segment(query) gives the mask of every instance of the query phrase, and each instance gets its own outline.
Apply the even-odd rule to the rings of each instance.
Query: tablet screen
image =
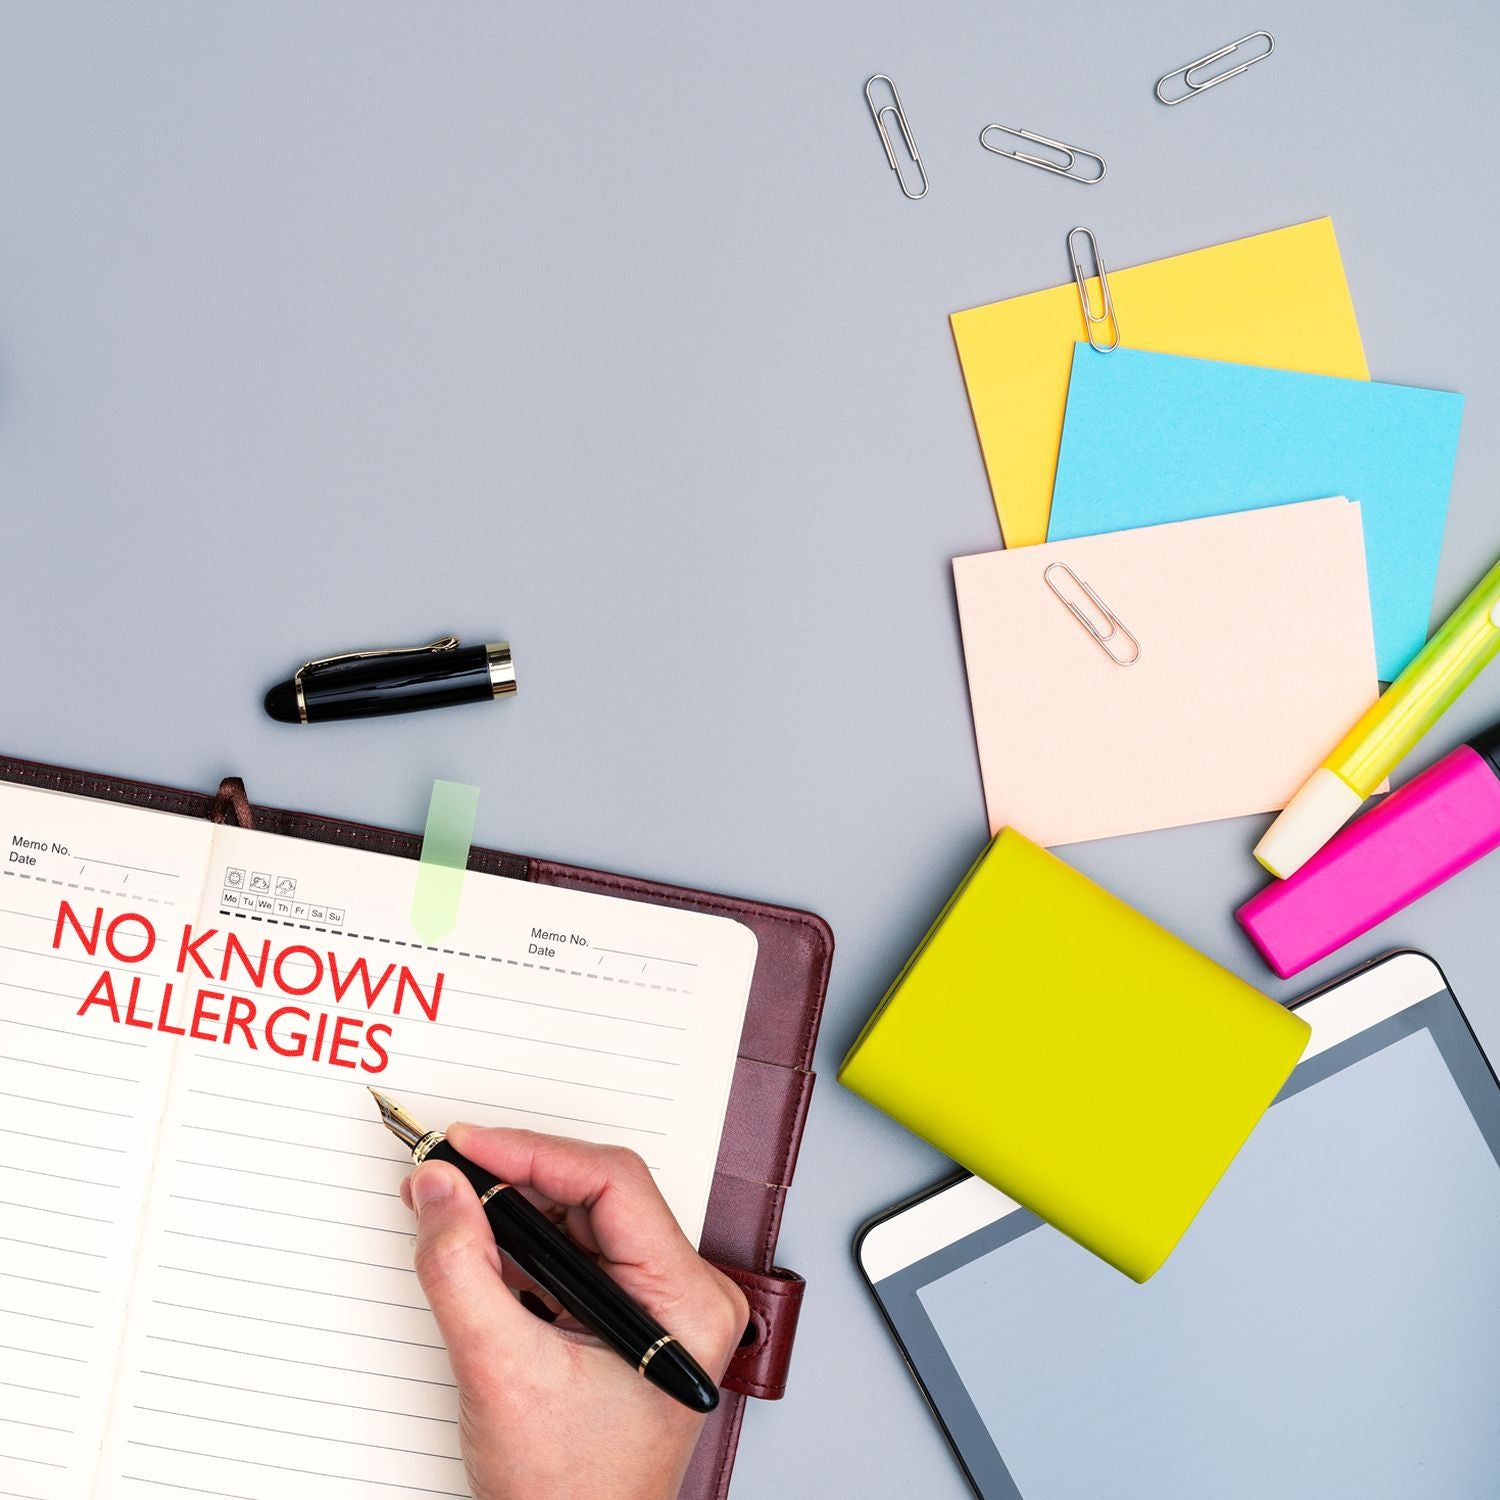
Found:
[[[1162,1271],[1137,1285],[1020,1209],[879,1282],[878,1291],[982,1494],[1011,1500],[1329,1500],[1334,1497],[1465,1500],[1500,1494],[1500,1091],[1453,998],[1445,991],[1398,1012],[1302,1063]]]

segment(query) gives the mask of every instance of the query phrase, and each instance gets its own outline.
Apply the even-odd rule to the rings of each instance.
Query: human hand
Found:
[[[542,1295],[533,1283],[500,1253],[472,1187],[452,1165],[428,1161],[402,1183],[402,1198],[417,1213],[416,1271],[443,1335],[459,1391],[461,1444],[474,1500],[670,1500],[676,1496],[704,1420],[644,1380],[611,1349],[564,1313],[550,1324],[520,1304],[516,1292]],[[524,1131],[455,1124],[445,1132],[454,1149],[524,1193],[586,1250],[597,1255],[602,1269],[681,1342],[716,1382],[721,1379],[748,1320],[748,1307],[738,1287],[700,1257],[681,1231],[640,1157],[629,1151]]]

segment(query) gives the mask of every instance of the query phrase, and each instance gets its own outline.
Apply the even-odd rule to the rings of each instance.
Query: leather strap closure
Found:
[[[243,829],[253,829],[256,825],[243,780],[238,777],[225,777],[221,781],[210,811],[211,821],[216,824],[232,823]]]
[[[721,1383],[726,1390],[763,1399],[778,1400],[785,1395],[788,1370],[806,1283],[800,1275],[776,1266],[765,1272],[749,1271],[739,1267],[716,1263],[719,1270],[739,1286],[750,1306],[750,1318],[744,1341],[736,1352]]]

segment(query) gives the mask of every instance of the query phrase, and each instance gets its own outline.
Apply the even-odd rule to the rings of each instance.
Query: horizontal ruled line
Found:
[[[226,1459],[223,1455],[179,1448],[127,1438],[128,1445],[239,1464],[245,1464],[309,1476],[420,1493],[454,1497],[454,1500],[468,1500],[468,1492],[444,1491],[425,1486],[404,1484],[312,1470],[245,1458]]]
[[[81,1399],[81,1393],[58,1391],[12,1381],[0,1380],[0,1386],[4,1386],[27,1391],[36,1394],[53,1396],[66,1399]]]
[[[187,1093],[282,1111],[294,1111],[356,1124],[367,1124],[381,1131],[383,1140],[387,1138],[379,1120],[373,1116],[357,1115],[288,1104],[280,1101],[227,1094],[191,1087]],[[472,1105],[483,1108],[503,1108],[488,1101],[408,1089],[404,1092],[423,1099],[449,1104]],[[394,1149],[388,1156],[349,1151],[344,1153],[404,1166],[409,1165],[408,1156]],[[311,1143],[279,1141],[276,1143],[302,1145],[317,1149],[333,1151],[338,1148],[312,1146]],[[235,1134],[215,1127],[191,1126],[206,1130],[220,1129],[220,1133]],[[253,1139],[271,1141],[277,1139],[260,1136],[248,1136]]]
[[[180,1375],[158,1370],[141,1370],[142,1375],[264,1396],[301,1403],[327,1406],[439,1423],[457,1427],[457,1419],[401,1410],[380,1408],[356,1403],[334,1401],[326,1398],[317,1398],[232,1384],[202,1380],[195,1376]]]
[[[21,1095],[0,1090],[0,1097],[14,1099],[19,1101],[93,1113],[124,1119],[135,1119],[135,1115],[129,1112],[86,1106],[72,1102],[64,1102],[43,1097]]]
[[[414,1053],[403,1053],[400,1059],[403,1065],[408,1062],[425,1062],[451,1066],[463,1067],[510,1076],[557,1083],[562,1085],[620,1094],[646,1099],[673,1102],[673,1096],[585,1082],[578,1080],[462,1060],[431,1057]]]
[[[0,1170],[77,1184],[118,1191],[122,1185],[116,1183],[87,1179],[83,1179],[30,1167],[21,1167],[0,1161]]]
[[[0,951],[9,951],[32,957],[86,965],[95,971],[118,969],[130,974],[151,978],[162,978],[160,972],[140,969],[137,965],[114,960],[112,955],[104,956],[75,957],[49,950],[43,950],[0,944]]]
[[[9,989],[77,1002],[83,998],[75,993],[54,991],[49,989],[26,985],[7,980],[0,979],[0,989]]]
[[[20,1273],[0,1270],[0,1279],[8,1279],[24,1281],[29,1283],[74,1291],[92,1295],[99,1295],[99,1289],[84,1286],[76,1284],[62,1283],[37,1277],[27,1276]]]
[[[8,1200],[0,1200],[0,1206],[10,1207],[101,1224],[112,1225],[117,1221],[111,1219],[42,1207],[38,1205],[19,1203]]]
[[[145,1042],[125,1038],[102,1035],[80,1028],[64,1028],[48,1026],[38,1023],[18,1021],[12,1018],[0,1016],[0,1025],[8,1025],[53,1033],[66,1036],[76,1040],[97,1042],[109,1045],[120,1045],[143,1050],[149,1045]]]
[[[215,1423],[248,1430],[334,1443],[340,1445],[435,1458],[455,1462],[463,1462],[458,1455],[427,1450],[416,1450],[405,1447],[333,1437],[329,1435],[277,1428],[195,1413],[147,1406],[134,1403],[135,1410],[174,1417]]]
[[[28,1240],[16,1237],[0,1235],[0,1240],[28,1246],[32,1248],[37,1248],[84,1256],[88,1258],[103,1259],[108,1257],[103,1253],[84,1250],[68,1246],[62,1246]]]
[[[232,1095],[193,1087],[186,1091],[191,1094],[274,1109],[278,1111],[289,1110],[301,1113],[307,1113],[327,1118],[349,1121],[354,1118],[348,1114],[335,1111],[321,1110],[306,1106],[299,1106],[268,1099]],[[369,1116],[367,1123],[380,1126],[379,1120]]]
[[[72,1074],[111,1081],[118,1081],[135,1087],[141,1080],[124,1075],[116,1075],[47,1062],[15,1055],[8,1055],[0,1061],[19,1063]]]
[[[0,1345],[0,1349],[4,1349],[8,1351],[32,1355],[74,1363],[87,1364],[86,1360],[80,1357],[69,1356],[43,1350],[36,1350],[19,1346]]]
[[[100,1151],[116,1154],[127,1154],[125,1148],[79,1141],[6,1127],[0,1127],[0,1135],[12,1135],[46,1142],[52,1144]]]
[[[97,1326],[92,1323],[21,1311],[16,1309],[5,1307],[0,1307],[0,1315],[9,1315],[14,1316],[92,1331]]]
[[[226,1492],[131,1474],[121,1474],[121,1478],[126,1481],[135,1482],[168,1488],[194,1494],[214,1497],[218,1500],[252,1500],[252,1498],[231,1492]]]
[[[680,1063],[675,1060],[658,1058],[569,1042],[459,1024],[440,1019],[438,1023],[445,1031],[455,1031],[483,1035],[508,1040],[579,1051],[656,1065],[680,1067]],[[452,989],[453,993],[472,995],[478,993]],[[676,1030],[685,1030],[685,1027],[671,1027]],[[578,1012],[584,1014],[600,1014],[604,1013]],[[659,1023],[640,1022],[639,1024],[655,1024]]]
[[[258,1071],[269,1071],[284,1077],[293,1076],[313,1082],[334,1084],[347,1090],[349,1080],[337,1077],[297,1073],[277,1066],[228,1057],[209,1057],[207,1061]],[[486,1105],[495,1108],[505,1108],[512,1112],[564,1120],[579,1123],[660,1135],[664,1132],[633,1125],[511,1106]],[[577,1081],[475,1064],[455,1063],[451,1065],[481,1067],[485,1070],[555,1082],[572,1083]],[[465,1100],[406,1087],[403,1091],[434,1099],[447,1099],[451,1102],[484,1104],[484,1101]],[[441,1063],[447,1063],[446,1059],[419,1056],[413,1060]],[[671,1102],[671,1096],[642,1094],[638,1096]],[[587,1088],[605,1088],[601,1085],[578,1084]],[[613,1092],[632,1093],[636,1091],[614,1089]]]
[[[210,1062],[257,1071],[271,1072],[285,1078],[295,1078],[303,1081],[336,1085],[345,1090],[349,1088],[351,1079],[331,1074],[313,1074],[275,1064],[257,1062],[239,1058],[211,1056],[204,1059]]]
[[[441,1344],[365,1333],[355,1330],[345,1330],[306,1324],[298,1321],[269,1318],[259,1315],[232,1312],[221,1309],[185,1304],[153,1297],[153,1305],[259,1323],[271,1326],[295,1328],[303,1331],[350,1337],[440,1351],[445,1347]]]
[[[0,1415],[0,1423],[4,1423],[45,1431],[60,1433],[67,1435],[73,1435],[74,1429],[48,1424],[44,1424]]]
[[[564,1121],[661,1137],[667,1134],[665,1131],[620,1123],[539,1110],[528,1109],[517,1106],[496,1104],[492,1102],[462,1098],[435,1093],[403,1085],[402,1093],[421,1099],[452,1103],[477,1105],[481,1107],[500,1110],[504,1112]]]
[[[414,1229],[367,1225],[354,1221],[345,1221],[282,1210],[277,1210],[244,1203],[226,1202],[177,1193],[168,1194],[171,1199],[204,1205],[287,1218],[339,1227],[348,1227],[363,1231],[386,1233],[408,1238],[414,1233]]]
[[[394,1154],[384,1155],[322,1145],[314,1142],[290,1141],[282,1138],[268,1137],[259,1134],[184,1122],[183,1129],[196,1130],[271,1144],[356,1157],[399,1165],[401,1158]]]
[[[419,1312],[429,1311],[424,1305],[403,1303],[382,1299],[272,1282],[179,1266],[162,1265],[159,1269],[266,1288],[353,1301]]]
[[[168,1235],[205,1241],[213,1243],[233,1245],[239,1248],[299,1256],[393,1271],[407,1275],[415,1275],[413,1268],[406,1266],[392,1266],[387,1263],[371,1262],[357,1258],[337,1256],[290,1247],[265,1245],[239,1240],[204,1235],[180,1230],[168,1229],[163,1232]]]
[[[155,1334],[146,1334],[145,1339],[206,1350],[244,1356],[307,1367],[421,1384],[448,1389],[457,1389],[452,1382],[303,1360],[242,1349],[235,1346],[222,1346],[173,1338]]]
[[[388,1199],[392,1196],[390,1190],[358,1187],[343,1183],[329,1183],[294,1175],[270,1173],[221,1163],[192,1161],[179,1158],[178,1166],[191,1166],[294,1183],[305,1186],[314,1186],[341,1191],[356,1192]]]

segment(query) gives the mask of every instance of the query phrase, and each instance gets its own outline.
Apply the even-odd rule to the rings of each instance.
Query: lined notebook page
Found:
[[[53,948],[60,902],[71,902],[85,926],[101,907],[109,920],[139,913],[166,937],[196,917],[213,829],[200,821],[4,785],[0,790],[0,1447],[0,1494],[35,1500],[86,1500],[94,1494],[94,1478],[114,1377],[172,1051],[171,1039],[76,1011],[103,972],[127,995],[132,976],[154,985],[165,966],[158,951],[142,963],[115,963],[102,930],[93,958],[77,939]],[[119,952],[133,956],[143,947],[145,930],[137,920],[120,920],[113,937]]]
[[[419,943],[408,921],[416,865],[361,852],[220,828],[197,932],[212,932],[191,957],[179,1008],[201,987],[216,993],[203,1033],[222,1037],[230,1003],[245,1025],[226,1040],[184,1044],[174,1069],[119,1384],[101,1475],[101,1496],[204,1494],[267,1500],[306,1492],[329,1498],[466,1495],[457,1444],[456,1399],[445,1354],[411,1268],[412,1221],[394,1192],[410,1161],[378,1122],[365,1084],[374,1083],[434,1128],[463,1117],[628,1145],[643,1155],[686,1231],[697,1240],[707,1203],[755,954],[753,934],[727,919],[483,876],[466,876],[457,926],[434,947]],[[275,1052],[315,1045],[322,1025],[319,1059]],[[264,976],[246,973],[264,954],[272,955]]]

